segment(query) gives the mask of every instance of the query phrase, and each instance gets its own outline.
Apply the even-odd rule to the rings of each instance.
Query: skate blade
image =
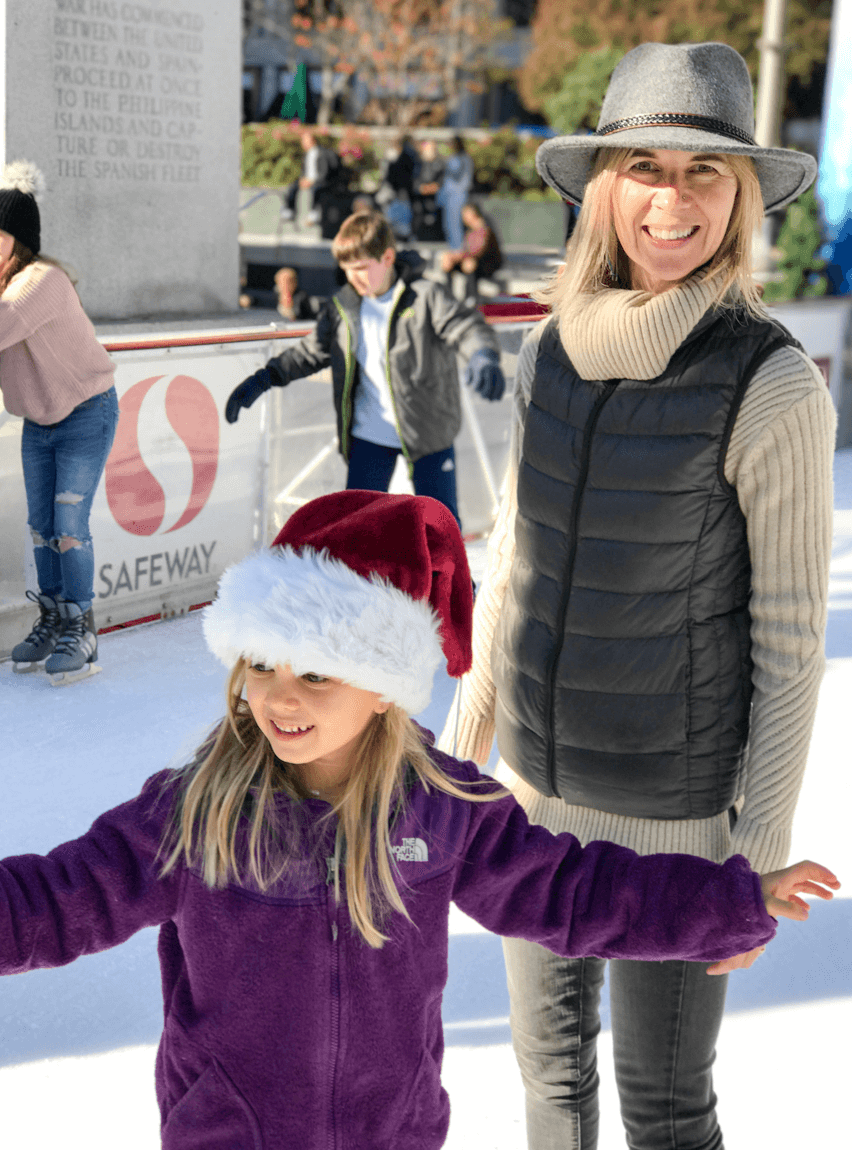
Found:
[[[13,662],[13,672],[16,674],[29,674],[43,672],[45,667],[46,659],[39,662]]]
[[[51,686],[56,687],[67,686],[100,673],[102,669],[100,665],[94,664],[88,664],[76,671],[56,672],[48,675]]]

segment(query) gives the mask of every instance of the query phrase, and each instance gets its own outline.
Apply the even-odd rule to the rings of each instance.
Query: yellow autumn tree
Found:
[[[599,0],[592,6],[585,0],[539,0],[531,27],[532,49],[517,77],[519,92],[526,105],[535,110],[544,110],[559,131],[569,132],[581,127],[594,127],[611,70],[625,52],[645,41],[676,43],[717,40],[730,44],[746,58],[754,78],[758,74],[758,41],[762,32],[763,0]],[[788,0],[786,74],[807,85],[816,66],[825,62],[831,21],[831,0]]]

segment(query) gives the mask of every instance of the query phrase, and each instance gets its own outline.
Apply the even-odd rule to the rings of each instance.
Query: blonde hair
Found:
[[[199,748],[193,761],[184,769],[181,793],[172,825],[161,848],[165,858],[161,874],[167,875],[182,861],[201,870],[203,881],[214,890],[250,878],[263,891],[283,876],[291,862],[303,856],[305,828],[300,801],[308,797],[295,772],[276,757],[268,741],[258,727],[242,694],[247,664],[241,659],[228,677],[226,715],[213,735]],[[351,920],[369,946],[379,949],[388,938],[379,927],[392,909],[410,918],[394,881],[395,862],[390,848],[389,827],[399,804],[404,801],[406,772],[412,770],[423,785],[471,801],[493,801],[507,795],[503,787],[478,793],[455,783],[431,762],[419,733],[406,712],[392,704],[386,712],[374,715],[362,733],[354,754],[354,766],[344,790],[324,819],[337,818],[334,861],[334,896],[340,900],[340,868],[345,866],[347,902]],[[279,791],[289,796],[290,823],[279,818],[274,798]],[[238,823],[247,814],[249,822],[246,850],[237,856]]]
[[[565,265],[534,297],[549,306],[558,318],[578,293],[594,293],[610,287],[630,285],[630,264],[615,232],[612,197],[618,171],[635,150],[626,148],[601,148],[597,153],[574,231],[567,244]],[[758,284],[754,281],[752,263],[752,238],[763,217],[762,193],[751,157],[725,153],[724,159],[733,171],[738,185],[735,201],[723,240],[705,269],[705,277],[715,283],[714,305],[718,307],[743,306],[753,317],[765,316]]]

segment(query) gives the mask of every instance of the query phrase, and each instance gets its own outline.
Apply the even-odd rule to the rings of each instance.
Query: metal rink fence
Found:
[[[95,555],[94,615],[99,629],[180,614],[211,599],[222,571],[252,549],[269,543],[292,512],[307,500],[345,487],[346,468],[338,450],[329,371],[271,390],[232,426],[223,419],[226,400],[236,385],[309,328],[244,329],[102,337],[114,361],[121,414],[116,438],[92,507],[90,523]],[[508,387],[503,400],[489,404],[463,386],[463,428],[456,442],[459,508],[466,537],[487,534],[495,514],[509,448],[511,388],[519,346],[536,317],[490,316],[497,329]],[[24,592],[36,586],[20,456],[21,420],[0,408],[0,658],[4,658],[28,630],[35,611]],[[390,490],[410,490],[404,466],[399,463]]]

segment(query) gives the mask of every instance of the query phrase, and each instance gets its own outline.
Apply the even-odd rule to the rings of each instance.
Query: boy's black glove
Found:
[[[258,398],[272,386],[281,386],[289,382],[280,370],[274,364],[269,363],[264,367],[248,377],[232,392],[227,401],[225,409],[225,417],[228,423],[235,423],[242,408],[248,409]]]
[[[503,395],[505,390],[505,379],[500,366],[500,358],[499,353],[489,348],[482,348],[475,351],[470,357],[464,378],[464,384],[470,386],[486,400],[493,401],[499,400]]]

